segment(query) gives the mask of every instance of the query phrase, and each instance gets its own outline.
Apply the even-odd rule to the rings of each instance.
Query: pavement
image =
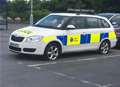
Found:
[[[9,29],[7,30],[0,30],[0,87],[120,87],[120,48],[117,48],[111,49],[110,53],[108,55],[104,55],[100,54],[95,51],[91,51],[81,52],[71,53],[63,54],[58,60],[54,61],[49,61],[43,58],[43,56],[27,55],[18,55],[9,51],[8,48],[8,42],[10,33],[15,30],[19,28],[27,26],[27,23],[26,25],[22,24],[9,24]]]

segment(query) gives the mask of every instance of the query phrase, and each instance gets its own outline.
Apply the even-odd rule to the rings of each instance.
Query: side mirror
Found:
[[[67,29],[74,29],[77,28],[73,25],[69,25],[68,24]]]
[[[118,28],[119,26],[117,22],[112,22],[112,24],[114,28]]]

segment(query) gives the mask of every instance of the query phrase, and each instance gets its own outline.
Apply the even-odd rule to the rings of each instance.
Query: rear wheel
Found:
[[[58,46],[56,43],[52,43],[48,45],[45,51],[44,55],[47,59],[52,60],[52,61],[57,59],[60,55],[61,51],[60,50],[59,44]]]
[[[110,43],[107,41],[103,41],[100,46],[99,51],[100,53],[104,54],[108,54],[110,50]]]

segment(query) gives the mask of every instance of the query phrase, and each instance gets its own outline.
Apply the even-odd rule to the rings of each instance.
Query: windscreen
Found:
[[[35,24],[35,26],[49,28],[57,28],[55,29],[61,28],[68,19],[70,17],[65,16],[55,15],[51,15],[49,16],[44,18]]]

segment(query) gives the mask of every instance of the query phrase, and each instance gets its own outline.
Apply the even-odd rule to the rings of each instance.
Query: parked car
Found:
[[[81,51],[90,50],[98,50],[100,53],[105,54],[109,53],[110,48],[111,48],[115,46],[117,41],[116,36],[114,29],[112,25],[107,18],[102,17],[94,15],[90,15],[71,13],[53,13],[45,17],[39,21],[33,26],[29,26],[15,31],[10,35],[9,44],[9,49],[14,52],[20,53],[27,54],[44,55],[45,57],[46,58],[50,60],[54,60],[58,58],[62,53],[71,52]]]
[[[108,19],[109,19],[113,26],[115,30],[118,41],[117,42],[117,47],[120,47],[120,13],[100,13],[97,15],[105,17]]]

